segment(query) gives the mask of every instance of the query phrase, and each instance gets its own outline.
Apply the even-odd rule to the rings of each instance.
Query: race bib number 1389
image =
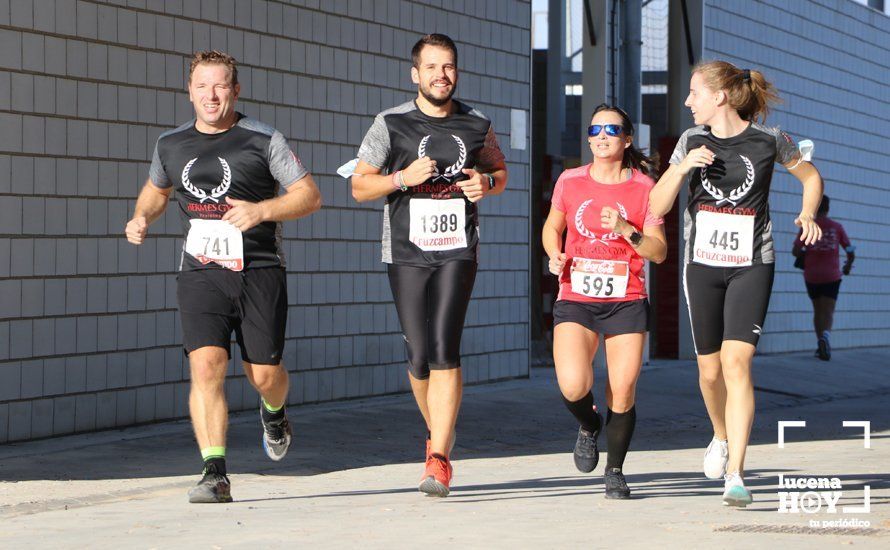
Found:
[[[461,199],[432,199],[412,198],[409,203],[410,215],[410,241],[424,251],[437,251],[463,248],[467,247],[465,201]]]

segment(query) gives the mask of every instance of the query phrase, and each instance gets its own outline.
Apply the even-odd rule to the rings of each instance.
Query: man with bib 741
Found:
[[[281,222],[305,216],[319,209],[322,201],[316,185],[279,131],[234,111],[240,89],[235,60],[224,52],[196,52],[191,63],[187,90],[195,111],[195,119],[159,136],[147,180],[137,200],[134,215],[125,228],[128,241],[139,246],[144,241],[148,226],[161,216],[173,191],[184,227],[185,241],[179,263],[177,295],[183,334],[183,348],[190,362],[191,384],[189,404],[195,435],[204,461],[203,478],[189,493],[190,502],[228,502],[232,500],[225,462],[227,409],[224,387],[233,330],[240,348],[246,377],[261,395],[262,445],[271,460],[282,460],[291,442],[291,430],[284,408],[288,392],[288,373],[282,366],[287,304]]]

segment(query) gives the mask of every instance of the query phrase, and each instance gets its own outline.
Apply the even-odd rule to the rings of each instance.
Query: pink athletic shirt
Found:
[[[814,244],[807,247],[804,264],[804,278],[807,283],[814,284],[823,284],[841,280],[842,274],[839,265],[839,246],[845,249],[849,248],[851,243],[842,225],[825,216],[816,218],[816,222],[822,230],[822,238]],[[799,249],[804,245],[800,239],[801,232],[799,230],[797,239],[794,244],[794,249]]]
[[[601,211],[606,205],[616,209],[625,219],[642,233],[643,228],[663,224],[663,220],[652,215],[649,209],[649,193],[655,182],[649,177],[635,169],[627,182],[615,184],[605,184],[595,181],[590,175],[591,163],[583,166],[564,171],[557,180],[550,205],[566,215],[567,233],[564,249],[567,256],[566,268],[560,277],[560,288],[558,299],[582,302],[608,302],[637,300],[647,297],[644,278],[644,260],[620,234],[610,232],[601,227]],[[575,287],[573,291],[573,263],[575,274]]]

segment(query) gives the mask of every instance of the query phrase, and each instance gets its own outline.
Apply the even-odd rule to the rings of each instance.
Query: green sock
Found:
[[[222,446],[212,446],[205,448],[201,449],[202,458],[205,462],[209,459],[214,458],[220,458],[224,459],[226,454],[226,447]]]
[[[275,413],[280,411],[284,408],[284,404],[281,405],[277,407],[274,407],[265,401],[265,399],[261,399],[263,407],[269,412],[271,413]]]

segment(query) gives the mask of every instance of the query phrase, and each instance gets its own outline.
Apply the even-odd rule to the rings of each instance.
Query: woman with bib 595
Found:
[[[593,160],[590,164],[563,172],[556,183],[548,217],[543,228],[542,239],[552,273],[559,276],[560,290],[554,309],[554,360],[559,387],[565,404],[580,423],[574,454],[575,466],[584,473],[593,471],[598,461],[597,439],[602,426],[602,419],[595,409],[591,392],[593,381],[592,363],[602,334],[605,338],[608,375],[606,389],[608,409],[606,424],[608,455],[604,478],[606,498],[629,498],[630,493],[622,471],[635,424],[635,387],[641,369],[644,344],[649,322],[649,307],[643,273],[645,259],[662,262],[667,250],[661,219],[652,216],[649,209],[649,193],[655,182],[643,172],[651,170],[652,162],[632,145],[633,125],[626,113],[617,107],[601,105],[594,112],[588,134]],[[562,234],[567,229],[565,252],[562,246]]]
[[[700,376],[700,387],[715,434],[704,455],[704,473],[710,479],[724,478],[723,505],[746,506],[752,502],[752,494],[743,484],[743,465],[754,414],[754,392],[751,371],[752,361],[767,311],[774,274],[774,249],[768,199],[775,162],[784,165],[803,185],[802,208],[794,223],[801,228],[801,240],[809,246],[822,236],[814,217],[822,195],[822,179],[814,166],[803,160],[792,138],[780,130],[762,125],[771,104],[778,99],[774,87],[756,70],[742,70],[727,62],[715,61],[699,64],[693,71],[686,106],[691,109],[696,125],[682,135],[670,160],[671,165],[650,193],[653,213],[658,216],[668,213],[684,181],[689,181],[688,205],[684,215],[684,282]]]

